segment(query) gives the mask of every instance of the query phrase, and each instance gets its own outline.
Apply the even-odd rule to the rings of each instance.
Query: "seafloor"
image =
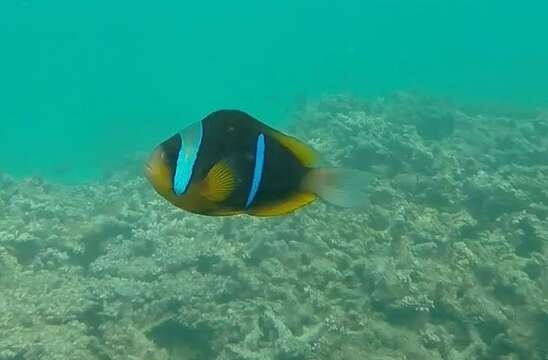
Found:
[[[6,175],[0,177],[0,360],[63,359],[97,360],[298,359],[451,359],[548,359],[548,112],[454,106],[403,94],[370,102],[345,96],[327,96],[296,111],[291,131],[321,150],[327,163],[363,168],[377,175],[370,187],[370,206],[363,214],[342,210],[318,202],[290,216],[274,219],[201,217],[179,211],[157,196],[141,176],[140,165],[134,163],[102,183],[73,186],[54,185],[35,178],[15,180]]]

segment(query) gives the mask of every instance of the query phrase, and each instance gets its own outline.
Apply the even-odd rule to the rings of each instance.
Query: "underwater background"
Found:
[[[37,1],[2,1],[0,16],[0,360],[61,359],[223,360],[370,359],[548,359],[548,66],[548,45],[545,26],[548,3],[537,1],[381,1],[177,2]],[[363,169],[374,174],[368,208],[361,212],[339,209],[319,201],[288,216],[269,219],[246,217],[203,217],[177,210],[155,194],[142,175],[142,162],[153,147],[173,133],[219,108],[241,108],[268,124],[293,134],[320,151],[326,163]]]
[[[0,6],[0,36],[2,47],[0,62],[0,120],[0,167],[18,175],[34,174],[67,180],[85,180],[99,176],[107,169],[118,166],[127,155],[139,150],[146,151],[170,133],[218,108],[227,107],[243,108],[271,125],[284,124],[293,109],[306,99],[325,93],[349,92],[368,97],[382,96],[395,91],[413,91],[461,101],[503,104],[507,106],[545,104],[548,91],[548,46],[546,42],[545,16],[548,5],[541,1],[528,1],[521,7],[510,1],[446,1],[349,0],[340,2],[325,0],[278,1],[267,4],[255,1],[167,2],[155,3],[101,0],[92,2],[20,0],[3,2]]]

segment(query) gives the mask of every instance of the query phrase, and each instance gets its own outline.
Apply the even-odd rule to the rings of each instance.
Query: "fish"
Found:
[[[345,208],[361,208],[367,203],[366,188],[372,177],[367,171],[340,167],[318,167],[320,157],[317,151],[297,138],[270,127],[246,112],[236,109],[221,109],[212,112],[199,121],[193,123],[171,136],[154,148],[144,166],[145,176],[158,194],[178,208],[196,214],[210,216],[227,216],[244,214],[259,217],[269,217],[285,215],[312,203],[319,198],[331,204]]]

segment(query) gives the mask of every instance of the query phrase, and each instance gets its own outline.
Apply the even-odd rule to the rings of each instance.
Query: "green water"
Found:
[[[341,1],[282,1],[266,3],[255,1],[164,2],[158,3],[119,1],[22,1],[5,1],[0,4],[0,170],[19,176],[38,175],[60,180],[83,180],[96,178],[138,151],[147,151],[165,136],[221,107],[238,107],[250,112],[271,125],[283,125],[291,112],[303,101],[323,93],[346,92],[374,97],[402,90],[410,90],[459,101],[501,103],[508,105],[545,105],[548,100],[548,46],[546,41],[545,16],[548,6],[540,1],[518,3],[507,1]]]
[[[548,44],[547,1],[444,1],[346,0],[189,2],[5,0],[0,1],[0,360],[547,360],[548,356]],[[266,219],[247,216],[207,217],[177,209],[156,193],[141,171],[144,155],[167,137],[218,108],[238,108],[275,127],[288,131],[320,152],[324,163],[366,171],[372,176],[343,179],[361,193],[346,198],[363,200],[364,209],[344,209],[323,200],[332,188],[312,188],[321,197],[287,216]],[[259,191],[269,191],[259,180]]]

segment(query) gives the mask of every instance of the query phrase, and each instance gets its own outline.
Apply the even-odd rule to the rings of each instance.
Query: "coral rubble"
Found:
[[[287,217],[268,219],[245,217],[217,218],[197,216],[175,209],[154,194],[144,180],[131,169],[100,183],[68,186],[51,184],[37,179],[16,180],[2,174],[0,180],[0,360],[37,359],[184,359],[188,360],[285,359],[523,359],[540,360],[548,358],[548,150],[548,113],[528,113],[523,117],[476,112],[405,94],[399,94],[370,102],[346,96],[327,96],[304,106],[292,117],[291,130],[323,153],[325,164],[358,167],[376,175],[369,189],[370,204],[365,212],[343,210],[318,202]]]

